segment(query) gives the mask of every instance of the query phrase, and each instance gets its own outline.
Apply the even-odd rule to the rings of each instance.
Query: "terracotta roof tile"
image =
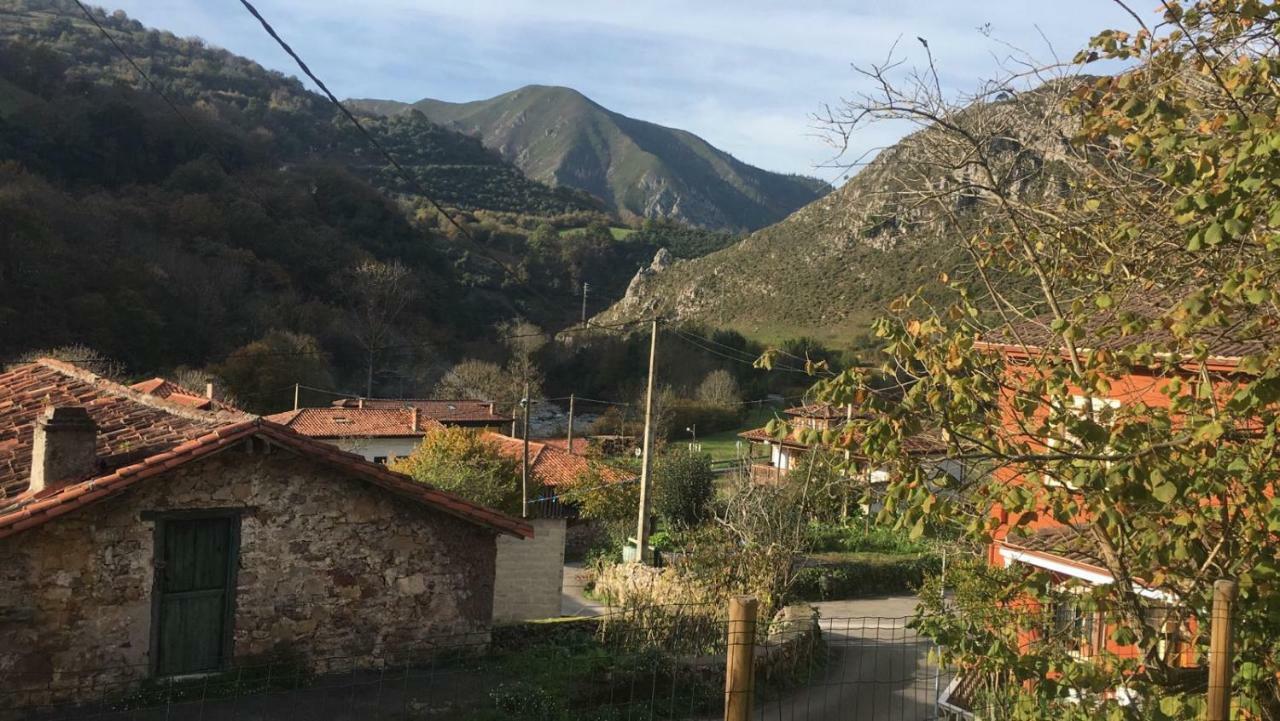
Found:
[[[294,450],[304,456],[344,468],[357,477],[402,496],[503,533],[531,538],[533,530],[527,523],[418,482],[372,462],[263,419],[236,412],[199,410],[124,387],[67,364],[46,359],[0,373],[0,484],[8,493],[0,499],[0,538],[4,538],[120,492],[138,482],[195,459],[238,444],[252,435]],[[99,427],[98,455],[101,460],[97,475],[37,497],[27,493],[33,422],[46,405],[54,404],[83,405]]]
[[[592,465],[586,457],[568,452],[545,442],[530,440],[530,465],[532,477],[540,484],[547,487],[570,485],[583,477],[592,470]],[[489,432],[484,437],[495,442],[501,451],[519,462],[523,460],[523,442],[520,438]],[[605,483],[619,482],[630,479],[631,475],[604,464],[596,464],[596,470]]]
[[[0,373],[0,503],[26,490],[30,474],[32,429],[37,416],[49,405],[83,405],[98,427],[97,454],[104,469],[122,465],[132,460],[168,450],[183,440],[249,416],[233,411],[202,411],[129,389],[62,362],[45,359]]]
[[[439,421],[425,416],[419,410],[418,428],[414,428],[412,408],[330,408],[307,408],[266,416],[268,420],[310,437],[319,438],[386,437],[408,437],[423,436],[427,433],[444,427]]]
[[[157,377],[147,380],[132,384],[130,388],[141,393],[154,396],[194,408],[205,410],[239,410],[224,401],[209,398],[202,393],[192,390],[161,377]]]
[[[1127,335],[1111,334],[1102,337],[1103,330],[1111,331],[1127,319],[1160,320],[1181,301],[1168,294],[1157,290],[1143,295],[1132,295],[1106,310],[1099,310],[1091,315],[1084,330],[1085,336],[1078,344],[1080,348],[1115,350],[1129,348],[1145,343],[1152,344],[1157,353],[1174,343],[1175,337],[1162,325],[1157,323],[1141,332]],[[987,333],[979,340],[978,347],[1021,354],[1031,351],[1057,352],[1063,345],[1062,336],[1050,330],[1051,314],[1044,315]],[[1280,320],[1271,317],[1271,325],[1249,338],[1238,338],[1226,333],[1203,332],[1197,338],[1206,345],[1210,359],[1232,363],[1247,355],[1265,353],[1280,341]]]
[[[496,425],[512,423],[513,417],[493,412],[493,403],[489,401],[454,399],[356,399],[348,398],[335,401],[331,405],[336,408],[359,409],[394,409],[417,408],[423,417],[432,418],[445,423],[485,423]]]

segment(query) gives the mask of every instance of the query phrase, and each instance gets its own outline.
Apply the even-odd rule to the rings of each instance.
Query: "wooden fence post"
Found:
[[[727,645],[724,721],[748,721],[751,715],[754,692],[754,654],[758,607],[758,600],[750,596],[736,596],[730,599]]]
[[[1233,609],[1237,588],[1235,580],[1219,579],[1214,584],[1212,615],[1210,624],[1209,675],[1206,721],[1228,721],[1231,703],[1231,681],[1234,656],[1233,649]]]

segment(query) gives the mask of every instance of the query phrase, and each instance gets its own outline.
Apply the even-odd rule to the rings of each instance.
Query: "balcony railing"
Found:
[[[780,468],[772,463],[753,463],[750,467],[750,477],[752,482],[762,484],[773,484],[780,483],[786,476],[789,470]]]

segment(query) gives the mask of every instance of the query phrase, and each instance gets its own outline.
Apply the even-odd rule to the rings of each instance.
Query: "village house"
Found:
[[[1000,524],[987,551],[987,563],[1002,567],[1022,565],[1049,572],[1053,589],[1062,593],[1062,600],[1046,610],[1028,602],[1027,611],[1047,611],[1055,640],[1067,644],[1070,655],[1080,659],[1091,659],[1103,654],[1124,658],[1137,658],[1138,648],[1113,641],[1116,621],[1070,601],[1075,588],[1112,584],[1116,581],[1104,562],[1100,548],[1087,531],[1088,517],[1077,518],[1073,524],[1058,523],[1048,512],[1037,511],[1029,522],[1020,523],[1020,515],[998,506],[992,509]],[[1074,410],[1082,414],[1088,411],[1103,424],[1115,410],[1138,403],[1149,408],[1168,408],[1171,400],[1164,392],[1172,379],[1201,378],[1201,370],[1211,374],[1215,388],[1227,394],[1242,380],[1239,364],[1243,355],[1259,351],[1258,342],[1214,342],[1203,365],[1191,363],[1172,371],[1135,368],[1126,375],[1109,379],[1107,393],[1071,388]],[[1034,372],[1034,361],[1048,353],[1058,353],[1059,339],[1049,332],[1047,320],[1020,325],[1009,337],[1017,337],[1017,344],[1001,335],[989,336],[974,346],[981,351],[997,355],[1003,360],[1009,388],[1016,388]],[[1170,666],[1190,667],[1198,663],[1189,640],[1196,631],[1193,619],[1178,628],[1167,622],[1167,606],[1178,600],[1163,589],[1145,587],[1135,580],[1134,592],[1149,601],[1149,617],[1143,621],[1161,635],[1157,651]],[[1021,433],[1010,392],[1002,396],[1000,409],[1008,433],[1015,436]],[[1023,469],[1016,465],[1004,465],[996,470],[993,479],[1000,484],[1021,484]],[[1123,338],[1082,340],[1095,351],[1117,349],[1135,340]],[[958,678],[944,697],[973,695],[974,680]],[[1144,301],[1131,301],[1124,310],[1136,314],[1156,314],[1159,308]],[[1064,436],[1030,439],[1047,450],[1066,440]],[[1024,634],[1019,643],[1029,647],[1040,639],[1036,634]],[[1162,331],[1149,331],[1142,341],[1160,342]],[[1143,569],[1131,569],[1132,578],[1150,577]],[[1127,691],[1118,688],[1112,692],[1121,697]],[[1073,490],[1068,484],[1058,483],[1063,490]],[[958,710],[966,705],[953,700]],[[957,717],[973,718],[968,712]]]
[[[358,454],[367,460],[386,465],[411,454],[429,432],[445,428],[440,421],[424,416],[419,407],[389,408],[360,408],[328,407],[324,408],[305,408],[267,416],[267,420],[285,427],[302,435],[331,444],[348,452]]]
[[[741,432],[739,436],[756,447],[767,448],[767,460],[751,461],[749,470],[752,480],[759,483],[776,483],[785,479],[817,445],[803,440],[805,431],[832,431],[842,428],[852,418],[860,416],[848,407],[822,403],[812,403],[783,410],[789,429],[788,434],[780,438],[763,427]],[[959,465],[945,460],[946,444],[939,433],[926,431],[910,438],[904,449],[909,454],[928,457],[937,456],[938,470],[958,476],[963,472]],[[887,472],[881,469],[870,468],[865,470],[866,481],[880,487],[890,479]],[[749,457],[757,457],[754,452]]]
[[[497,412],[495,402],[489,401],[458,399],[395,399],[373,398],[342,398],[331,403],[333,408],[350,409],[416,409],[422,418],[428,418],[450,427],[464,427],[498,431],[509,427],[514,420],[512,416]]]
[[[494,609],[495,559],[499,536],[531,537],[531,525],[413,480],[271,421],[230,410],[208,410],[125,387],[68,364],[45,359],[0,373],[0,670],[10,688],[31,690],[27,702],[98,700],[146,679],[212,672],[253,661],[285,656],[307,665],[340,658],[352,667],[396,662],[448,639],[486,640]]]

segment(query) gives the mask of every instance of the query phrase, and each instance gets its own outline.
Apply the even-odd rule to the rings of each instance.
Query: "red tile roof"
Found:
[[[426,416],[420,412],[415,430],[412,409],[404,408],[332,408],[306,408],[266,416],[267,420],[277,423],[303,435],[315,438],[396,437],[419,437],[444,427],[440,422]]]
[[[60,361],[44,359],[33,363],[16,367],[0,374],[0,503],[26,490],[30,473],[32,432],[37,416],[49,405],[83,405],[98,427],[97,454],[101,469],[111,469],[168,449],[184,441],[236,421],[248,418],[246,414],[230,411],[202,411],[174,402],[132,390]]]
[[[1118,350],[1148,343],[1158,352],[1173,344],[1176,338],[1162,322],[1181,301],[1172,294],[1156,289],[1142,295],[1133,295],[1114,304],[1111,308],[1093,313],[1084,324],[1084,338],[1076,343],[1080,349],[1097,349]],[[1047,313],[1038,317],[994,330],[981,337],[975,346],[980,349],[1002,351],[1017,355],[1043,351],[1056,352],[1064,346],[1061,335],[1051,330],[1052,315]],[[1210,360],[1234,367],[1243,356],[1264,353],[1280,342],[1280,319],[1266,317],[1267,322],[1249,338],[1235,338],[1232,334],[1238,324],[1220,332],[1208,330],[1196,335],[1196,340],[1205,344]],[[1126,319],[1138,319],[1157,322],[1139,332],[1127,335],[1110,332],[1105,336],[1101,333],[1118,328]]]
[[[307,437],[272,422],[241,413],[196,410],[123,387],[65,363],[44,359],[0,374],[0,481],[10,494],[0,501],[0,538],[7,537],[124,490],[138,482],[186,462],[214,453],[255,435],[292,450],[308,458],[337,466],[376,486],[495,531],[528,538],[534,533],[527,523],[418,482],[356,455]],[[32,426],[37,413],[49,404],[83,405],[99,427],[100,467],[94,475],[38,497],[25,493],[30,464]]]
[[[511,416],[499,414],[493,411],[493,403],[488,401],[437,399],[365,399],[347,398],[334,401],[331,406],[338,408],[391,409],[418,408],[422,416],[435,419],[444,423],[485,423],[496,425],[513,422]]]
[[[157,377],[133,384],[129,388],[142,393],[165,399],[191,407],[203,410],[238,410],[233,406],[223,401],[212,399],[200,392],[192,390],[161,377]]]
[[[543,486],[552,487],[570,485],[592,470],[592,465],[586,457],[568,452],[545,442],[529,440],[529,459],[532,478]],[[523,460],[523,443],[521,439],[493,432],[485,433],[485,438],[494,441],[502,452],[520,462]],[[608,483],[619,482],[630,479],[631,475],[604,464],[596,464],[595,468],[604,482]]]
[[[569,447],[569,443],[567,438],[557,438],[539,439],[539,442],[547,445],[551,447],[577,455],[585,455],[590,446],[590,438],[578,437],[573,439],[572,448]]]

